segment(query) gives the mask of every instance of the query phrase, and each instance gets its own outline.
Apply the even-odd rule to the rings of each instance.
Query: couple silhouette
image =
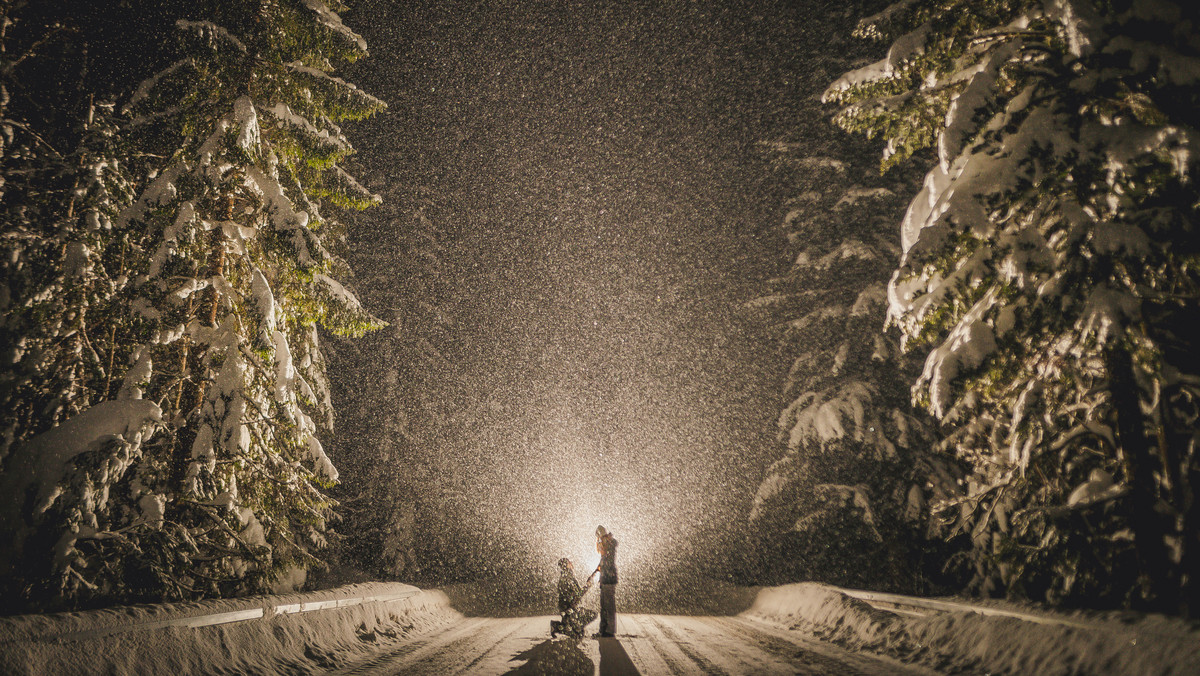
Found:
[[[583,637],[586,626],[596,618],[597,612],[590,608],[581,607],[580,602],[592,586],[598,573],[600,577],[600,627],[596,636],[599,641],[599,673],[603,676],[638,676],[639,672],[615,634],[615,590],[618,579],[615,560],[617,545],[617,539],[600,525],[596,530],[596,548],[601,557],[600,563],[581,586],[576,578],[573,561],[565,557],[559,560],[558,607],[561,619],[551,621],[551,638],[515,656],[512,660],[525,660],[524,664],[512,670],[508,674],[543,674],[591,676],[595,671],[593,662],[578,640],[554,641],[559,634],[578,639]]]
[[[558,610],[563,619],[551,622],[551,639],[560,634],[582,638],[586,626],[597,616],[596,611],[580,606],[580,602],[590,589],[597,574],[600,574],[600,625],[597,637],[610,638],[614,636],[616,627],[615,612],[615,592],[618,578],[615,560],[618,542],[615,537],[602,526],[596,528],[596,548],[601,557],[600,563],[587,579],[584,585],[580,585],[575,576],[573,561],[565,557],[559,560]]]

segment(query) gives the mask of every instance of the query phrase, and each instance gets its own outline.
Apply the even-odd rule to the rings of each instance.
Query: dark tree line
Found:
[[[782,453],[769,469],[753,501],[749,524],[767,582],[814,578],[847,586],[923,592],[936,582],[953,580],[940,574],[947,548],[938,544],[942,534],[927,505],[957,493],[958,464],[934,453],[932,421],[909,405],[908,385],[917,374],[913,362],[901,352],[897,332],[882,330],[887,310],[887,282],[901,255],[895,229],[916,174],[899,171],[881,178],[867,144],[830,129],[832,114],[818,99],[828,80],[870,51],[848,39],[859,11],[849,8],[810,17],[803,44],[811,98],[797,103],[804,124],[788,138],[761,143],[778,180],[794,186],[795,195],[786,202],[777,235],[783,238],[786,262],[765,295],[746,305],[778,336],[778,352],[789,364],[777,430]]]

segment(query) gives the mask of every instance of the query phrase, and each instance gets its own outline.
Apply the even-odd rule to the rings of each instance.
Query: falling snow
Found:
[[[1184,218],[1170,200],[1192,188],[1200,133],[1142,92],[1122,89],[1084,112],[1042,104],[1097,90],[1103,76],[1072,70],[1076,92],[1021,90],[996,103],[1027,47],[1085,62],[1097,49],[1194,104],[1200,66],[1194,35],[1161,45],[1118,34],[1083,0],[1023,3],[999,33],[974,38],[962,63],[903,84],[944,26],[930,20],[876,43],[849,39],[859,16],[884,4],[772,1],[642,7],[618,2],[504,3],[278,0],[242,27],[227,7],[182,18],[143,0],[105,0],[93,9],[0,9],[0,211],[6,218],[0,269],[12,283],[1,295],[2,402],[21,408],[0,431],[0,534],[16,543],[0,557],[0,578],[31,560],[53,564],[57,580],[41,588],[14,574],[6,612],[74,608],[69,588],[93,594],[86,603],[283,593],[388,579],[432,588],[391,616],[366,608],[329,621],[342,662],[371,654],[360,643],[463,622],[457,611],[531,616],[550,611],[558,558],[570,557],[583,578],[600,563],[594,533],[601,524],[620,540],[618,610],[731,615],[749,606],[752,585],[859,576],[905,592],[962,590],[969,573],[939,565],[983,531],[946,533],[933,510],[985,510],[1000,532],[1029,515],[960,476],[933,418],[954,422],[984,394],[963,391],[964,377],[996,366],[1029,317],[1008,292],[1079,305],[1079,344],[1110,345],[1146,316],[1149,298],[1081,280],[1074,295],[1049,270],[1044,233],[1000,237],[1001,195],[1033,191],[1047,178],[1026,156],[1104,153],[1103,171],[1079,180],[1115,185],[1106,201],[1063,207],[1061,217],[1096,257],[1136,262],[1113,273],[1133,279]],[[789,638],[799,632],[932,665],[921,635],[955,646],[1001,622],[902,618],[874,610],[822,585],[767,587],[749,611],[721,626]],[[1052,538],[1130,498],[1134,460],[1098,466],[1062,461],[1061,500],[1040,511]],[[864,176],[880,149],[841,134],[821,94],[855,114],[932,119],[926,151],[888,177]],[[1089,417],[1053,441],[1016,441],[1021,424],[1048,413],[1032,387],[1007,399],[1009,480],[1085,436],[1108,452],[1133,433]],[[1142,408],[1196,427],[1195,374],[1171,366]],[[1156,188],[1153,219],[1122,220],[1144,157],[1177,182]],[[69,145],[115,144],[136,133],[149,148],[130,161],[86,164]],[[1160,294],[1165,308],[1195,303],[1195,251],[1178,242],[1179,283]],[[1186,24],[1170,1],[1133,2],[1130,22]],[[973,244],[959,264],[896,270],[950,246],[960,236]],[[1172,466],[1157,475],[1164,492],[1188,495],[1191,477]],[[253,640],[300,646],[300,620],[275,637],[243,626]],[[1196,543],[1188,532],[1156,538],[1181,562]],[[839,544],[887,562],[878,570],[856,571]],[[630,620],[647,633],[709,620]],[[1059,28],[1058,44],[1038,33],[1001,45],[1039,21]],[[48,102],[22,78],[36,78],[70,103]],[[879,15],[881,27],[922,3],[908,0]],[[285,39],[269,46],[254,26],[269,19]],[[1187,348],[1144,344],[1134,362]],[[917,94],[938,89],[946,100],[918,111]],[[100,46],[128,30],[146,45]],[[1098,374],[1090,396],[1116,398]],[[128,183],[125,197],[105,181],[110,172]],[[179,663],[206,663],[207,643]],[[45,46],[24,27],[44,21]],[[892,138],[884,159],[910,154]],[[980,140],[1013,132],[1000,148]],[[870,105],[853,100],[875,82]],[[192,556],[219,539],[217,555]]]

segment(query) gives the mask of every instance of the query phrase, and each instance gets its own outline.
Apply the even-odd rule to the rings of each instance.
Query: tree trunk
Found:
[[[176,439],[171,468],[171,484],[177,492],[182,493],[187,470],[191,461],[192,449],[197,433],[198,420],[192,414],[203,403],[207,383],[204,364],[207,353],[207,347],[193,341],[189,350],[186,344],[183,359],[186,370],[176,410],[184,420]],[[224,274],[225,240],[221,227],[217,226],[211,231],[208,263],[204,275],[209,280]],[[196,314],[208,327],[215,327],[221,298],[216,286],[210,283],[203,293],[203,297]],[[233,202],[232,195],[227,195],[224,201],[224,220],[232,220]]]
[[[1155,473],[1158,457],[1157,449],[1149,437],[1141,409],[1137,385],[1134,376],[1131,356],[1127,350],[1119,346],[1111,349],[1106,355],[1106,365],[1110,378],[1110,389],[1116,420],[1119,453],[1129,487],[1130,516],[1140,571],[1145,583],[1146,604],[1157,609],[1167,608],[1172,602],[1172,587],[1177,587],[1164,539],[1167,532],[1163,516],[1157,513],[1158,489]]]
[[[1195,616],[1200,610],[1200,580],[1196,579],[1200,572],[1200,560],[1197,556],[1200,536],[1195,529],[1200,517],[1194,489],[1200,480],[1200,467],[1196,462],[1195,450],[1191,446],[1195,433],[1194,424],[1197,412],[1194,408],[1181,416],[1175,406],[1193,407],[1182,386],[1177,385],[1161,393],[1159,404],[1161,424],[1159,439],[1164,464],[1169,462],[1170,502],[1176,513],[1173,533],[1179,540],[1177,567],[1180,572],[1180,589],[1178,611],[1184,617]]]

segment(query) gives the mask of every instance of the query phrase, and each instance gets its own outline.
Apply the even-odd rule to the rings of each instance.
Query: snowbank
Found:
[[[990,602],[986,605],[892,596],[900,612],[884,611],[850,595],[858,593],[812,582],[762,589],[751,608],[743,616],[811,633],[848,649],[870,651],[942,671],[1002,674],[1101,674],[1174,675],[1193,674],[1200,661],[1200,625],[1162,616],[1117,612],[1067,615]]]
[[[837,588],[815,583],[799,583],[777,587],[767,587],[760,590],[751,608],[743,613],[795,629],[803,629],[843,646],[879,650],[888,648],[896,638],[896,615],[876,609],[864,602],[842,594]]]
[[[365,653],[462,618],[450,605],[447,596],[439,591],[425,591],[403,584],[369,583],[310,593],[186,603],[124,607],[85,612],[0,618],[0,674],[63,674],[108,673],[170,674],[193,673],[320,673]]]

